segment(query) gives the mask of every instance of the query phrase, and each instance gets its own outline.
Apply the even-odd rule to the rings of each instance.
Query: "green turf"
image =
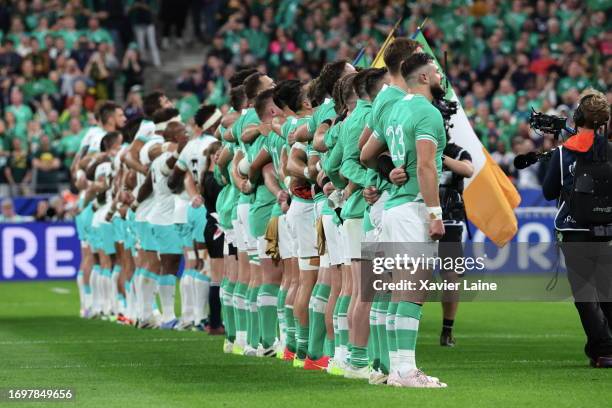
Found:
[[[443,349],[437,345],[441,317],[439,304],[427,304],[417,349],[419,366],[428,374],[438,376],[450,386],[443,390],[394,389],[386,386],[371,386],[364,382],[333,377],[323,373],[298,370],[279,360],[226,355],[221,352],[222,339],[199,333],[138,330],[102,321],[85,321],[77,317],[78,307],[76,287],[72,282],[46,283],[0,283],[0,387],[72,387],[76,393],[76,403],[54,403],[50,406],[119,407],[302,407],[374,406],[379,407],[581,407],[609,407],[612,394],[612,370],[589,369],[582,351],[583,337],[573,305],[569,303],[468,303],[461,305],[456,330],[458,345],[455,349]],[[9,403],[4,405],[17,407],[30,406],[39,407],[44,404]]]

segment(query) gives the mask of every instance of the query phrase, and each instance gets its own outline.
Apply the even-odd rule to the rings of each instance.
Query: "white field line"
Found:
[[[155,343],[178,342],[198,342],[206,340],[205,338],[147,338],[137,339],[133,338],[123,339],[95,339],[87,338],[85,339],[76,339],[54,340],[28,340],[6,341],[0,341],[0,345],[20,345],[39,344],[43,345],[48,344],[48,345],[59,344],[109,344],[132,343],[130,344],[139,343]]]
[[[72,292],[68,289],[59,287],[54,287],[50,289],[51,291],[51,292],[62,295],[66,295],[71,293]]]

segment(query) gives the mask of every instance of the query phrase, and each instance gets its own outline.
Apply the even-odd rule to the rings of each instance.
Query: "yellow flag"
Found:
[[[400,24],[402,20],[401,17],[396,23],[391,31],[388,35],[381,47],[381,48],[377,54],[371,65],[372,68],[381,68],[385,67],[385,64],[383,56],[385,51],[389,44],[393,42],[395,38],[395,33]]]

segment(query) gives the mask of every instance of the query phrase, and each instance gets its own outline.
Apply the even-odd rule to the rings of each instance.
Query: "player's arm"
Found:
[[[246,143],[250,143],[252,142],[261,134],[259,125],[257,124],[251,124],[247,126],[246,126],[242,133],[241,138],[242,142]]]
[[[313,148],[320,152],[326,152],[329,150],[327,145],[325,143],[324,139],[327,132],[331,127],[331,120],[327,120],[321,123],[315,132],[313,140]]]
[[[168,187],[174,194],[178,194],[182,189],[180,184],[185,184],[185,182],[188,172],[182,169],[180,165],[174,165],[171,172],[167,182]],[[186,189],[186,184],[185,187]]]
[[[360,154],[360,160],[363,165],[368,168],[376,169],[379,155],[381,155],[387,148],[386,143],[376,137],[370,137],[365,144]]]
[[[310,180],[306,175],[309,170],[307,164],[307,155],[304,147],[296,147],[297,143],[296,143],[291,150],[289,156],[287,166],[287,171],[290,176],[296,177],[301,179]]]
[[[139,190],[136,199],[136,203],[137,205],[147,199],[151,194],[153,190],[153,189],[152,175],[150,171],[147,175],[145,180],[143,184]]]
[[[236,140],[233,134],[232,128],[230,127],[231,128],[227,128],[223,134],[223,139],[226,141],[234,143],[236,142]]]
[[[130,145],[126,153],[123,157],[123,163],[125,163],[127,167],[140,173],[146,175],[148,170],[146,166],[141,163],[138,159],[140,151],[144,145],[144,141],[136,139],[134,139]]]
[[[269,162],[263,167],[262,172],[265,186],[276,198],[278,195],[282,190],[276,176],[273,164]]]
[[[250,182],[253,184],[257,183],[261,176],[262,170],[267,164],[272,162],[272,159],[268,151],[264,148],[264,149],[260,150],[250,167],[248,177]]]
[[[473,163],[469,160],[456,160],[447,156],[443,156],[443,162],[446,167],[454,173],[463,177],[468,178],[472,177],[474,170]]]
[[[289,157],[288,156],[287,150],[288,149],[284,148],[281,150],[280,163],[280,172],[279,176],[283,181],[288,175],[289,177],[289,173],[287,171],[287,166]]]
[[[323,165],[323,169],[336,188],[343,188],[347,185],[347,180],[340,173],[340,169],[342,164],[343,152],[343,145],[341,139],[339,139],[334,146],[328,156]]]
[[[362,131],[362,132],[359,138],[358,145],[358,146],[361,151],[372,134],[373,133],[371,129],[366,125]]]
[[[89,159],[87,166],[83,169],[85,170],[87,179],[92,180],[94,180],[95,176],[95,172],[98,165],[102,164],[103,162],[107,160],[107,155],[103,153],[99,153],[94,159],[93,154],[90,161]]]
[[[303,124],[299,126],[289,135],[289,140],[290,144],[293,144],[293,142],[309,142],[313,139],[313,135],[308,131],[308,126],[307,124]]]
[[[435,160],[436,148],[436,144],[430,140],[416,140],[417,164],[417,175],[420,192],[427,207],[436,207],[440,206],[439,199],[438,178]]]

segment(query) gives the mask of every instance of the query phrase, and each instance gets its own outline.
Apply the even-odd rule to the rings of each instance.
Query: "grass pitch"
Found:
[[[100,407],[318,407],[499,407],[610,407],[612,396],[612,370],[590,369],[582,352],[584,337],[572,303],[467,303],[460,306],[456,327],[457,347],[452,349],[441,348],[438,344],[441,316],[440,305],[426,304],[417,350],[419,368],[449,384],[449,388],[433,390],[398,389],[385,386],[370,386],[365,382],[334,377],[318,372],[307,372],[290,367],[288,363],[273,359],[251,358],[222,354],[222,337],[211,337],[202,333],[141,330],[101,321],[85,321],[78,317],[78,294],[74,282],[0,283],[0,388],[69,387],[75,390],[75,401],[63,403],[0,403],[5,406]]]

